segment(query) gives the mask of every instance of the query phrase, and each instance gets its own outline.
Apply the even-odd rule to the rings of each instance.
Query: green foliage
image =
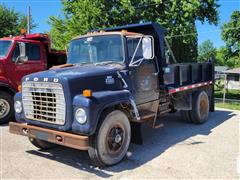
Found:
[[[222,39],[225,41],[227,46],[232,54],[229,56],[233,56],[238,55],[239,57],[240,49],[240,11],[234,11],[231,16],[231,18],[229,22],[224,24],[222,27],[222,31],[221,36],[222,34]]]
[[[228,66],[230,68],[240,67],[240,60],[238,56],[232,56],[232,53],[229,48],[225,47],[221,47],[217,49],[216,54],[216,64],[222,66]]]
[[[205,62],[213,58],[215,59],[216,53],[216,49],[213,45],[213,43],[209,40],[204,41],[201,45],[198,46],[198,61],[201,62]]]
[[[216,50],[216,55],[215,59],[216,61],[216,65],[223,66],[228,66],[226,62],[227,61],[226,57],[227,59],[226,55],[227,49],[225,47],[221,47]]]
[[[28,18],[27,15],[22,15],[22,13],[19,17],[18,29],[17,27],[18,30],[22,28],[27,29]],[[38,24],[34,23],[32,16],[30,16],[30,29],[31,31],[35,28],[38,26],[36,25]],[[18,33],[19,35],[19,30]]]
[[[0,37],[12,35],[15,35],[17,33],[17,29],[16,28],[18,25],[19,17],[18,19],[19,13],[14,12],[14,11],[15,10],[11,9],[6,8],[8,7],[2,6],[0,5]]]
[[[230,99],[230,100],[226,100],[224,104],[223,105],[222,100],[224,92],[223,93],[224,82],[223,80],[219,80],[215,82],[215,86],[214,97],[217,98],[222,99],[220,100],[215,100],[215,106],[217,107],[229,109],[240,110],[240,102],[235,102],[231,101],[231,99],[239,100],[240,98],[240,90],[236,90],[228,89],[226,92],[226,99]]]
[[[229,109],[236,110],[240,110],[240,103],[234,102],[226,102],[223,104],[222,102],[219,102],[215,103],[215,106],[219,108]]]
[[[218,91],[223,90],[224,86],[224,80],[216,80],[215,83],[215,91]]]
[[[239,100],[240,96],[240,91],[238,90],[230,90],[230,88],[226,94],[226,99],[234,99]],[[215,93],[215,97],[218,98],[223,98],[223,90],[216,90]]]
[[[89,0],[63,0],[63,17],[51,17],[49,21],[52,27],[51,34],[55,48],[61,49],[75,36],[83,34],[92,29],[98,29],[115,26],[150,21],[157,22],[167,29],[168,39],[175,55],[176,55],[178,61],[196,61],[197,55],[197,39],[195,21],[198,20],[202,22],[208,21],[210,23],[216,24],[218,20],[217,4],[217,0],[171,0],[173,1],[165,0]]]
[[[10,9],[3,5],[0,5],[0,37],[3,37],[11,35],[15,36],[16,35],[20,34],[20,29],[22,28],[26,28],[27,26],[27,16],[14,11],[14,9]],[[32,23],[31,26],[32,28],[36,27],[36,24]]]
[[[220,50],[219,58],[222,58],[221,62],[222,61],[230,67],[240,67],[240,11],[234,11],[231,16],[231,18],[229,22],[224,24],[222,27],[222,31],[221,35],[226,44],[226,47],[221,49]]]

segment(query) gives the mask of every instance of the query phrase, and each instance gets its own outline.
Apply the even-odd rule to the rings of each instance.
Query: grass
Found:
[[[228,102],[223,104],[223,103],[218,102],[214,104],[216,105],[214,106],[221,108],[229,109],[236,110],[240,110],[240,103],[230,103]]]
[[[215,83],[215,97],[218,98],[223,98],[224,90],[224,81],[222,80],[217,80]],[[240,100],[240,89],[238,90],[232,90],[228,89],[230,90],[226,90],[226,99],[236,99]]]
[[[225,108],[227,109],[240,110],[240,103],[236,102],[231,102],[227,101],[223,104],[222,102],[217,102],[215,103],[216,107]],[[240,100],[240,90],[226,90],[226,97],[224,98],[228,99],[231,99]],[[215,83],[219,85],[215,85],[215,90],[214,94],[215,98],[221,98],[222,100],[223,96],[223,82],[219,81]]]
[[[240,90],[230,90],[226,91],[226,99],[235,99],[240,100]],[[215,92],[215,97],[218,98],[223,98],[223,90],[217,89],[216,87]]]

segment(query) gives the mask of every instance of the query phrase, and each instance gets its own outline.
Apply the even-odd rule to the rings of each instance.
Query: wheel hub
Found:
[[[206,115],[207,111],[208,111],[207,106],[208,106],[208,102],[204,99],[203,98],[200,102],[200,111],[201,115],[204,115],[202,116]]]
[[[4,99],[0,99],[0,119],[6,117],[10,110],[10,106],[8,102]]]
[[[109,132],[108,137],[108,141],[107,139],[108,144],[108,148],[110,152],[114,153],[118,152],[119,149],[121,149],[123,141],[123,136],[124,132],[122,128],[120,127],[113,127]]]
[[[120,143],[122,139],[121,135],[117,134],[115,137],[115,141],[116,143]]]

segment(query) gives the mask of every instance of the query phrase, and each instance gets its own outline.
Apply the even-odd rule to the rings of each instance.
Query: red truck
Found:
[[[66,63],[66,53],[63,51],[59,51],[51,49],[51,42],[49,36],[46,34],[24,34],[19,36],[13,37],[5,37],[0,39],[0,124],[7,123],[10,119],[14,118],[14,111],[13,98],[16,92],[18,92],[18,87],[21,83],[22,77],[28,74],[32,73],[46,70],[55,65],[58,65]]]

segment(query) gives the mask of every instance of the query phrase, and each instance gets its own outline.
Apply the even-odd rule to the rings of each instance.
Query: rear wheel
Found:
[[[192,123],[193,122],[197,124],[200,124],[206,122],[208,118],[209,112],[209,99],[207,93],[205,91],[201,91],[193,94],[193,99],[192,110],[190,111],[189,112]]]
[[[31,138],[30,136],[29,140],[31,143],[32,144],[36,147],[40,149],[50,149],[55,147],[59,145],[52,143],[38,139],[34,138]]]
[[[8,122],[14,118],[13,100],[13,96],[9,94],[4,92],[0,92],[0,124],[3,124]]]
[[[108,114],[104,117],[102,122],[98,128],[97,132],[96,133],[92,138],[90,143],[91,145],[90,149],[88,151],[90,157],[93,162],[98,166],[108,166],[113,165],[119,162],[123,159],[127,152],[130,142],[131,136],[131,132],[130,123],[127,117],[123,112],[118,110],[114,110]]]

